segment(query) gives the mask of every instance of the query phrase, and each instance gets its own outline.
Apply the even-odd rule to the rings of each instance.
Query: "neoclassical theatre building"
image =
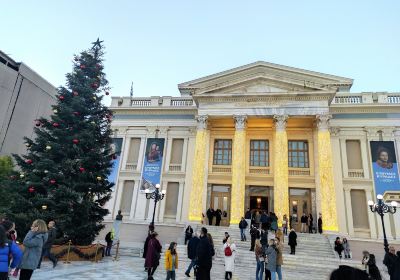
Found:
[[[170,224],[200,223],[209,207],[223,210],[222,225],[237,225],[246,208],[275,212],[281,220],[284,213],[293,217],[293,226],[303,213],[313,214],[315,223],[319,213],[323,214],[324,230],[357,237],[377,239],[382,237],[381,222],[379,216],[368,209],[368,200],[376,201],[377,193],[384,195],[386,202],[400,201],[397,161],[400,157],[400,93],[376,92],[351,93],[352,79],[264,62],[256,62],[247,65],[179,84],[180,97],[163,96],[143,97],[113,97],[111,107],[114,112],[113,128],[115,138],[120,140],[120,156],[114,178],[116,183],[112,199],[107,203],[113,218],[121,208],[126,223],[141,223],[150,221],[153,215],[154,201],[146,199],[145,190],[152,191],[157,182],[166,194],[155,210],[156,222]],[[400,213],[385,216],[385,224],[388,238],[400,240]],[[376,173],[389,178],[393,184],[383,191],[385,184],[377,186],[374,170],[375,162],[391,170]],[[381,145],[378,156],[374,155],[376,145]]]

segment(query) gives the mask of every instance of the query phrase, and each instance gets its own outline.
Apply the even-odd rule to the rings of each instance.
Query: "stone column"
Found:
[[[209,142],[209,132],[207,129],[207,124],[208,116],[203,115],[196,117],[197,123],[197,128],[195,148],[195,152],[193,164],[192,179],[192,186],[190,196],[189,209],[189,213],[188,217],[189,221],[196,222],[201,222],[202,218],[203,199],[203,195],[206,191],[207,183],[207,164],[208,166],[207,158],[208,158],[207,154]]]
[[[231,197],[231,206],[230,225],[233,226],[237,225],[240,221],[242,216],[244,216],[245,183],[246,163],[246,129],[247,117],[243,115],[233,116],[235,123],[235,131],[233,143],[232,166],[232,174]]]
[[[330,133],[328,129],[331,116],[326,114],[316,116],[318,131],[317,140],[318,150],[319,182],[321,201],[321,209],[323,221],[323,230],[337,232],[338,230],[336,192],[334,183],[332,150]]]
[[[288,142],[286,128],[288,116],[286,115],[276,115],[272,118],[274,118],[275,127],[274,144],[274,157],[273,155],[274,163],[273,167],[274,177],[274,212],[277,214],[279,226],[281,226],[282,220],[285,213],[289,218],[289,199],[288,176]]]

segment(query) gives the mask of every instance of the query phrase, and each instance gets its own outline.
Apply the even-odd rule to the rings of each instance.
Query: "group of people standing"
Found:
[[[53,264],[53,269],[57,264],[58,260],[51,252],[51,248],[56,238],[57,232],[55,227],[55,223],[53,220],[49,221],[48,225],[42,220],[39,219],[32,222],[30,231],[26,235],[23,241],[24,248],[23,252],[16,242],[16,236],[17,236],[14,223],[8,220],[3,220],[0,225],[0,280],[8,280],[10,269],[15,269],[11,276],[17,277],[20,273],[19,280],[29,280],[36,269],[40,269],[42,259],[44,256],[48,257]]]
[[[222,209],[218,209],[214,210],[211,206],[207,211],[206,213],[209,225],[213,225],[213,220],[215,216],[216,219],[215,226],[220,226],[220,225],[222,218],[223,217],[227,217],[227,212],[225,211],[220,210]]]
[[[336,239],[334,243],[334,249],[337,253],[340,259],[342,259],[342,254],[343,252],[346,259],[350,259],[351,258],[351,254],[350,245],[347,239],[348,238],[345,238],[341,239],[340,237],[336,237]]]

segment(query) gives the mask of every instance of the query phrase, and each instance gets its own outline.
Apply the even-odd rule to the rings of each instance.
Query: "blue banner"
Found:
[[[379,194],[383,195],[387,192],[396,192],[400,191],[400,183],[398,167],[394,145],[394,141],[371,141],[370,144],[371,148],[373,172],[375,185],[375,190],[377,195]]]
[[[112,161],[111,173],[110,174],[108,177],[108,181],[114,183],[115,185],[117,177],[119,168],[119,167],[121,156],[122,145],[123,139],[121,138],[113,138],[112,141],[111,148],[113,155],[114,153],[114,158]],[[115,187],[114,185],[113,189]]]
[[[143,168],[142,175],[142,180],[140,190],[145,192],[148,188],[151,192],[155,189],[155,185],[160,183],[162,169],[163,155],[165,139],[163,138],[148,138],[147,140],[145,152]]]

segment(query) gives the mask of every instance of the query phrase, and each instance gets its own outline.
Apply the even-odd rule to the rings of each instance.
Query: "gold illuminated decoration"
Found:
[[[328,129],[329,123],[331,116],[326,114],[322,115],[317,115],[318,137],[318,155],[319,177],[319,185],[321,197],[321,208],[323,223],[323,230],[332,231],[338,231],[337,213],[336,204],[336,193],[334,184],[332,152],[330,133]]]
[[[192,178],[192,186],[190,195],[189,212],[189,217],[188,217],[190,221],[201,222],[202,218],[203,196],[203,192],[205,191],[206,169],[206,150],[209,140],[209,133],[206,129],[207,123],[207,116],[201,116],[197,118],[198,124],[198,128],[196,136],[195,153],[194,158]]]
[[[231,225],[239,223],[243,215],[244,209],[245,185],[245,179],[246,161],[245,157],[246,151],[245,152],[246,142],[246,132],[245,128],[246,116],[235,116],[236,126],[236,130],[234,136],[233,150],[232,163],[232,179],[231,202],[231,212],[230,223]]]

